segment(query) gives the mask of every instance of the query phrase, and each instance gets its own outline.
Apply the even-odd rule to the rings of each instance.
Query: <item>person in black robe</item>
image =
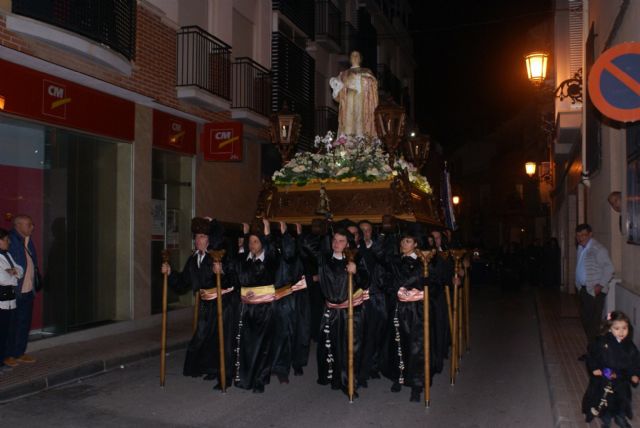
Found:
[[[303,375],[303,368],[307,366],[309,357],[311,336],[311,312],[309,290],[309,284],[302,259],[300,255],[300,251],[297,238],[296,241],[296,253],[293,270],[292,278],[298,278],[297,282],[292,286],[293,292],[293,303],[294,309],[292,327],[292,365],[295,377]],[[302,226],[296,223],[296,229],[297,237],[302,236]]]
[[[421,393],[424,387],[424,316],[423,305],[425,281],[423,263],[417,252],[420,235],[416,227],[412,227],[402,235],[399,246],[401,254],[392,256],[388,261],[388,267],[390,292],[396,296],[391,321],[392,328],[388,331],[386,343],[387,351],[383,372],[393,382],[391,392],[400,392],[402,385],[411,387],[410,401],[419,402]],[[437,278],[430,275],[428,281],[430,294],[433,287],[440,285]],[[430,314],[430,332],[433,331],[435,318]],[[433,346],[434,338],[430,336],[431,352]],[[431,377],[435,374],[431,363]]]
[[[235,277],[232,271],[231,257],[224,257],[221,263],[214,263],[206,250],[211,249],[220,249],[223,244],[223,231],[216,221],[197,217],[192,220],[192,231],[194,235],[196,251],[187,260],[181,272],[173,271],[168,263],[162,265],[162,274],[168,273],[168,285],[178,293],[183,293],[189,290],[200,294],[199,313],[196,330],[187,348],[183,371],[183,375],[195,377],[204,376],[208,380],[219,379],[216,388],[220,388],[219,369],[219,356],[217,296],[215,272],[221,272],[222,303],[223,309],[223,325],[225,344],[226,385],[231,385],[233,369],[233,346],[236,333],[239,299]]]
[[[614,311],[609,316],[606,326],[609,330],[589,345],[586,363],[590,376],[589,383],[582,402],[582,410],[586,417],[586,421],[590,422],[596,416],[600,417],[603,423],[602,427],[609,427],[613,419],[619,427],[631,427],[626,418],[632,418],[632,401],[631,384],[637,385],[640,379],[640,354],[633,341],[630,332],[631,327],[629,318],[622,311]]]
[[[359,373],[362,348],[362,334],[363,330],[362,303],[364,299],[363,290],[368,289],[369,277],[363,257],[357,257],[355,262],[347,262],[344,252],[349,244],[350,234],[345,230],[339,229],[334,232],[332,240],[332,251],[328,253],[320,252],[318,248],[314,248],[309,245],[309,241],[305,241],[303,248],[306,257],[317,257],[320,288],[325,299],[325,305],[321,322],[320,340],[317,349],[318,371],[318,383],[322,385],[331,384],[332,389],[347,391],[348,379],[348,273],[353,274],[353,328],[354,376],[356,380],[360,378]]]
[[[241,290],[240,320],[236,337],[235,363],[236,367],[235,385],[244,389],[251,389],[258,394],[264,392],[265,385],[269,383],[273,361],[271,344],[274,333],[274,322],[273,303],[275,299],[275,287],[276,275],[280,262],[275,246],[271,243],[269,220],[263,220],[264,234],[255,232],[249,233],[249,227],[245,223],[244,255],[237,258],[234,267]]]
[[[300,282],[302,271],[298,257],[295,238],[288,233],[285,222],[280,222],[280,240],[274,240],[279,256],[279,263],[275,278],[275,293],[276,299],[273,305],[274,328],[271,346],[272,374],[276,375],[281,383],[289,383],[289,375],[293,359],[293,343],[296,311],[294,293],[295,286]]]
[[[368,299],[363,303],[364,321],[363,357],[360,384],[365,386],[368,378],[379,379],[382,356],[384,354],[385,336],[387,328],[388,314],[387,299],[385,285],[384,250],[382,241],[374,238],[372,224],[367,221],[362,221],[358,224],[362,238],[358,247],[370,274],[370,284],[368,290]]]

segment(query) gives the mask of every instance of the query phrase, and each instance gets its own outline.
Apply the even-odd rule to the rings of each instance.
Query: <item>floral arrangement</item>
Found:
[[[319,153],[299,152],[282,168],[274,173],[272,179],[276,185],[297,185],[302,186],[309,183],[351,182],[370,182],[391,180],[395,175],[406,171],[412,184],[425,193],[431,194],[432,190],[426,178],[420,174],[414,166],[402,158],[396,159],[393,170],[389,165],[389,157],[383,150],[382,144],[377,138],[371,139],[361,136],[354,137],[342,135],[335,139],[333,134],[330,130],[324,137],[316,136],[314,146],[319,149]]]

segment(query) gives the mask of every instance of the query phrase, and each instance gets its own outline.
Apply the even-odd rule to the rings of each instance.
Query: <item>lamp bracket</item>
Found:
[[[561,82],[554,92],[554,95],[562,101],[566,98],[571,98],[572,104],[581,103],[583,102],[582,89],[583,89],[582,84],[582,67],[576,71],[576,72],[572,77]]]

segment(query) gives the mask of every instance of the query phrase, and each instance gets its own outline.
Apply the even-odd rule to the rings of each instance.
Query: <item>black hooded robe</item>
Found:
[[[183,375],[196,377],[206,375],[218,377],[219,373],[219,361],[217,301],[213,300],[200,300],[198,320],[196,330],[187,348],[183,371]],[[223,311],[223,327],[225,346],[226,385],[231,385],[234,358],[235,338],[237,330],[238,318],[239,296],[236,282],[229,259],[225,257],[223,261],[223,274],[221,278],[221,289],[235,288],[231,292],[223,293],[222,301]],[[216,278],[212,270],[213,262],[206,252],[200,266],[197,266],[197,251],[187,261],[182,272],[172,271],[167,283],[177,292],[182,293],[189,289],[198,294],[201,289],[211,289],[216,287]]]

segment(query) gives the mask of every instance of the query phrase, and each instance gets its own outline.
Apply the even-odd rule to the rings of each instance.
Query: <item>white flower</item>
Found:
[[[368,176],[374,176],[374,177],[379,175],[379,173],[380,173],[378,169],[374,167],[375,168],[371,168],[367,169],[366,174]]]
[[[350,172],[350,168],[348,165],[337,170],[335,174],[336,176],[340,176],[346,174]]]
[[[306,169],[307,168],[303,165],[298,165],[291,169],[297,173],[301,173],[305,171]]]

